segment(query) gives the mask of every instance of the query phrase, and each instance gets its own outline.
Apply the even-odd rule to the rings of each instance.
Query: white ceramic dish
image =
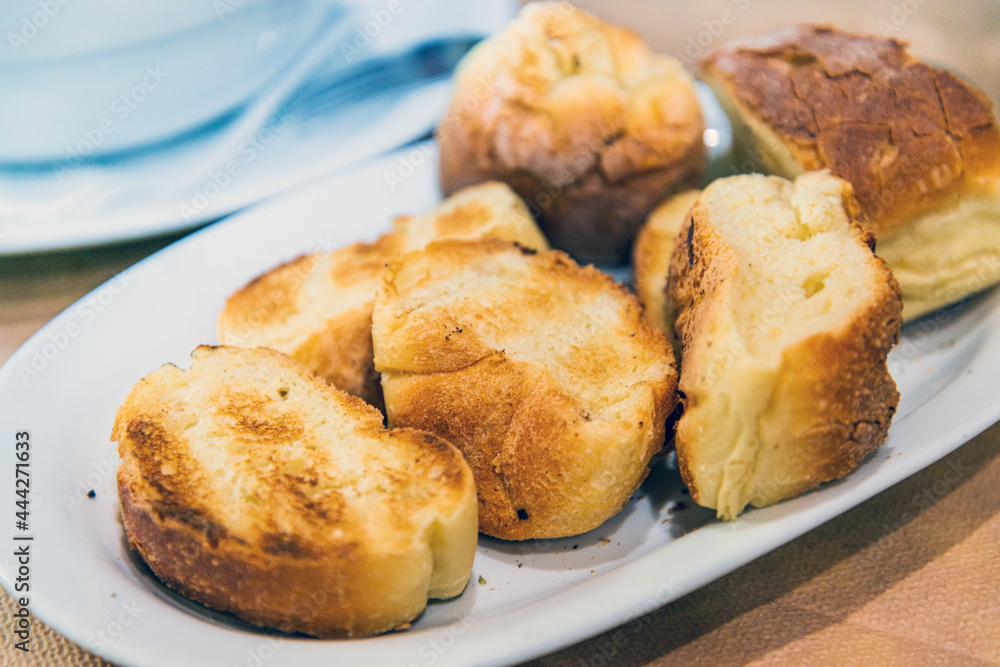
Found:
[[[412,141],[428,133],[444,111],[450,94],[450,83],[441,80],[389,98],[381,96],[354,105],[328,122],[300,122],[293,117],[271,122],[222,153],[200,143],[187,143],[163,152],[120,163],[84,165],[64,173],[48,172],[0,173],[0,256],[84,247],[141,238],[194,228],[316,177]]]
[[[168,361],[186,367],[194,346],[215,341],[215,318],[226,296],[256,274],[299,253],[375,237],[395,214],[422,210],[438,200],[433,148],[427,143],[281,197],[200,232],[133,267],[61,314],[28,342],[0,369],[0,452],[0,498],[7,498],[9,518],[0,553],[13,554],[15,432],[31,432],[29,535],[33,535],[30,602],[31,612],[81,645],[121,665],[478,665],[514,663],[574,643],[663,605],[748,562],[854,506],[955,449],[1000,417],[995,378],[1000,376],[1000,291],[983,294],[952,310],[909,326],[890,360],[903,397],[887,442],[860,468],[845,479],[771,508],[749,511],[732,523],[718,523],[684,496],[678,473],[661,463],[622,514],[588,534],[570,539],[508,543],[482,537],[469,587],[457,600],[433,604],[409,631],[356,641],[321,641],[259,632],[227,615],[209,611],[168,591],[129,553],[124,540],[114,482],[115,454],[108,437],[116,408],[139,377]],[[16,571],[10,556],[0,557],[3,585],[11,591]],[[386,174],[404,174],[402,182],[389,187]]]
[[[0,87],[12,96],[0,109],[0,162],[32,162],[84,157],[123,150],[188,130],[236,107],[277,76],[328,26],[349,18],[345,0],[273,0],[137,2],[133,0],[85,0],[67,1],[7,0],[0,25],[6,48],[0,50]]]
[[[112,159],[78,160],[89,149],[72,150],[109,113],[115,130],[90,134],[103,151],[124,148],[154,137],[168,136],[218,114],[265,87],[265,99],[302,74],[313,89],[364,60],[389,57],[422,43],[492,34],[514,14],[516,0],[415,0],[404,2],[377,0],[221,0],[202,4],[199,15],[208,25],[149,43],[187,67],[166,58],[148,60],[171,74],[123,122],[102,102],[96,112],[74,99],[104,83],[87,69],[104,56],[6,64],[0,56],[0,90],[14,90],[14,103],[0,110],[0,256],[88,246],[178,231],[202,225],[288,188],[420,138],[430,132],[446,108],[451,87],[446,74],[343,103],[305,110],[291,103],[291,111],[249,128],[242,117],[196,137]],[[41,151],[46,144],[33,136],[40,133],[59,148],[56,157],[71,158],[68,162],[31,167],[6,164],[4,142],[15,142]],[[319,30],[319,15],[332,22],[323,37],[297,37],[291,54],[279,61],[274,52],[288,46],[292,28],[304,23],[309,35]],[[109,0],[89,0],[86,7],[70,4],[59,17],[62,29],[79,23],[81,31],[88,26],[83,10]],[[117,49],[108,55],[146,64],[129,49]],[[249,40],[253,58],[229,42]],[[331,9],[343,5],[349,13],[338,22]],[[149,20],[140,8],[130,6],[135,20]],[[189,99],[193,95],[212,105],[209,112]],[[19,98],[45,95],[43,102],[19,102]],[[268,48],[262,56],[257,51],[258,36]],[[53,111],[46,113],[28,108],[39,104]],[[48,40],[53,33],[48,30],[36,38]],[[222,71],[227,85],[215,81]],[[318,67],[301,67],[320,59]],[[182,38],[196,42],[189,49]],[[62,78],[77,83],[61,86]],[[221,47],[227,56],[213,55]]]

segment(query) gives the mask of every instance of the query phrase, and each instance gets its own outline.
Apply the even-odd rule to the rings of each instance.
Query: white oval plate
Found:
[[[994,291],[908,327],[890,362],[903,397],[887,441],[855,474],[801,497],[721,523],[689,502],[676,471],[661,463],[621,514],[587,535],[569,539],[507,543],[482,537],[469,587],[457,600],[434,604],[406,631],[365,640],[323,641],[258,631],[225,614],[213,612],[167,591],[126,548],[115,489],[115,449],[108,437],[117,407],[138,379],[167,361],[186,367],[193,347],[215,341],[215,319],[227,295],[259,273],[298,254],[377,236],[397,213],[421,211],[438,200],[434,149],[424,144],[258,206],[169,247],[102,286],[60,315],[29,340],[0,371],[0,494],[9,508],[0,553],[13,554],[15,432],[31,431],[30,529],[31,541],[30,606],[31,612],[82,646],[122,665],[458,665],[514,663],[578,642],[678,598],[823,523],[954,450],[1000,417],[995,378],[1000,377],[1000,292]],[[17,571],[10,555],[1,557],[3,585],[11,591]]]

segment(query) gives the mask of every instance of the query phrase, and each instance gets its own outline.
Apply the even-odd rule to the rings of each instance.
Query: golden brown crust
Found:
[[[386,272],[372,317],[376,364],[382,375],[389,423],[426,429],[457,445],[475,471],[479,495],[481,532],[508,540],[574,535],[592,529],[619,511],[646,475],[649,462],[664,444],[665,422],[676,404],[676,373],[666,337],[646,324],[637,301],[620,285],[592,267],[581,268],[561,252],[536,253],[496,240],[436,242],[392,264]]]
[[[191,527],[190,522],[170,520],[144,505],[133,493],[126,482],[119,481],[119,492],[124,522],[130,542],[160,579],[172,589],[211,608],[235,613],[252,624],[327,638],[341,638],[366,636],[386,631],[419,615],[426,601],[427,573],[421,570],[419,561],[391,555],[353,559],[349,551],[310,554],[306,556],[262,553],[222,538],[213,545],[202,531]],[[405,601],[406,607],[391,610],[378,592],[406,586],[393,592]],[[393,574],[393,582],[373,580],[372,571]],[[424,603],[415,603],[423,595]]]
[[[635,33],[605,23],[566,3],[531,3],[504,31],[480,44],[463,61],[457,72],[452,102],[438,130],[442,190],[447,193],[470,184],[496,178],[509,184],[528,202],[551,242],[583,261],[625,262],[635,234],[650,210],[677,189],[696,184],[704,166],[703,121],[692,80],[678,62],[666,56],[653,54]]]
[[[808,316],[799,312],[811,296],[792,281],[777,290],[749,308],[760,317],[751,323],[733,315],[736,301],[749,298],[739,290],[744,281],[763,281],[761,271],[751,267],[762,258],[740,250],[718,225],[718,211],[763,180],[769,188],[778,180],[753,175],[717,181],[707,188],[682,227],[671,258],[669,291],[683,348],[683,360],[679,386],[685,408],[675,440],[680,470],[696,502],[717,509],[722,518],[734,518],[747,503],[762,507],[847,474],[884,439],[900,396],[886,366],[886,356],[898,337],[901,318],[900,289],[883,261],[873,255],[874,237],[865,225],[849,185],[841,181],[841,201],[850,229],[837,230],[865,248],[860,266],[843,260],[831,270],[870,275],[863,290],[852,297],[844,297],[843,316],[800,339],[779,337],[788,347],[764,346],[774,327],[796,328]],[[808,215],[810,203],[803,205],[802,187],[788,206],[801,206],[798,215]],[[722,432],[730,441],[713,454],[710,441]],[[746,218],[747,224],[770,225],[770,220]],[[820,183],[827,176],[817,174],[804,177]],[[781,268],[776,274],[802,278]],[[823,192],[837,191],[827,183]]]
[[[777,137],[804,170],[826,169],[852,183],[861,205],[879,237],[900,229],[917,215],[957,201],[963,193],[984,188],[992,190],[1000,174],[1000,137],[990,101],[983,93],[948,71],[928,66],[907,53],[905,43],[879,37],[848,34],[827,26],[801,25],[759,37],[740,40],[715,51],[701,63],[702,74],[741,117],[760,123]],[[758,156],[748,171],[770,170],[788,178],[796,175]]]
[[[429,597],[450,597],[462,591],[471,569],[476,533],[475,489],[471,471],[457,450],[434,436],[409,429],[383,430],[381,414],[370,406],[327,385],[301,365],[271,349],[198,348],[189,371],[166,366],[139,381],[119,410],[111,438],[119,443],[118,490],[127,537],[155,573],[172,588],[211,607],[234,613],[253,623],[325,637],[365,636],[394,629],[418,616]]]
[[[374,369],[371,335],[371,302],[352,310],[343,312],[327,321],[326,326],[316,331],[297,346],[290,356],[303,363],[333,386],[361,399],[380,410],[384,410],[379,373]]]
[[[633,262],[636,294],[651,325],[665,332],[672,342],[677,342],[674,326],[674,316],[666,293],[670,260],[680,229],[688,213],[700,194],[700,190],[690,190],[670,198],[652,212],[638,235],[633,253]],[[675,344],[675,354],[680,351]]]
[[[406,250],[405,238],[389,233],[371,243],[356,243],[332,252],[303,255],[255,278],[228,298],[218,323],[220,343],[245,347],[268,346],[287,354],[303,363],[334,386],[380,409],[384,408],[379,380],[371,359],[370,320],[371,298],[365,299],[362,295],[374,293],[386,264]],[[307,294],[323,291],[330,303],[314,304]],[[318,311],[313,317],[307,315],[314,309]]]
[[[372,360],[371,323],[372,303],[385,266],[409,250],[416,249],[435,238],[494,236],[544,250],[549,246],[522,202],[508,187],[498,183],[486,183],[460,191],[424,215],[400,217],[394,221],[394,229],[373,243],[356,243],[336,251],[301,256],[258,277],[229,297],[219,320],[219,338],[222,343],[244,347],[267,346],[292,356],[336,387],[358,397],[381,410],[384,409],[380,379]]]

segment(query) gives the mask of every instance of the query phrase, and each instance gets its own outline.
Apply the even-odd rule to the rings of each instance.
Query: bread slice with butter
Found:
[[[754,174],[716,180],[701,194],[682,227],[671,257],[669,291],[682,347],[680,386],[684,407],[675,438],[678,464],[694,500],[726,519],[733,519],[748,505],[767,506],[849,473],[884,440],[900,396],[885,361],[900,332],[901,300],[898,284],[882,260],[874,254],[874,238],[864,223],[850,184],[823,171],[807,173],[793,181]]]
[[[409,429],[385,430],[378,410],[332,387],[290,357],[266,348],[200,347],[194,351],[189,371],[168,364],[139,380],[117,412],[112,436],[121,458],[117,481],[127,539],[161,580],[188,597],[256,624],[323,637],[363,637],[402,627],[422,612],[429,598],[448,598],[461,594],[470,575],[477,539],[476,493],[471,471],[457,449],[433,435]]]
[[[537,252],[495,239],[437,241],[390,264],[379,289],[372,317],[376,367],[382,374],[389,425],[416,427],[436,434],[457,445],[472,466],[478,485],[481,532],[505,539],[549,538],[575,535],[596,527],[621,510],[647,474],[650,462],[664,445],[666,420],[676,405],[676,369],[666,337],[646,323],[637,300],[610,277],[591,266],[580,267],[561,251]]]
[[[222,344],[244,347],[266,346],[285,353],[300,361],[336,387],[382,408],[381,386],[372,361],[371,326],[371,305],[385,266],[408,251],[421,248],[433,239],[496,237],[541,250],[549,247],[521,199],[503,183],[486,183],[457,192],[430,211],[420,216],[405,216],[395,219],[392,230],[373,243],[357,243],[335,251],[301,256],[254,279],[228,299],[218,321],[218,338]]]

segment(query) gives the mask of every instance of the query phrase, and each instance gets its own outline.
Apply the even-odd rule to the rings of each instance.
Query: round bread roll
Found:
[[[686,218],[672,253],[668,288],[683,348],[680,385],[685,410],[678,422],[675,443],[679,467],[695,502],[717,510],[719,518],[733,519],[748,505],[767,506],[849,473],[884,440],[900,397],[885,360],[900,331],[901,303],[898,285],[882,259],[873,254],[874,238],[863,223],[850,184],[823,171],[803,175],[793,181],[751,174],[716,180],[705,189]]]
[[[696,184],[705,165],[704,124],[692,77],[670,56],[654,54],[635,33],[605,23],[568,3],[529,3],[503,31],[474,47],[456,70],[454,95],[438,131],[441,187],[445,193],[489,178],[507,182],[526,200],[553,246],[565,250],[579,260],[609,263],[626,262],[636,232],[650,210],[677,189]]]
[[[500,240],[438,241],[389,265],[376,298],[372,321],[376,368],[381,372],[389,425],[414,427],[434,433],[457,446],[471,465],[477,480],[481,532],[504,539],[553,538],[578,534],[596,527],[621,510],[647,474],[650,461],[664,446],[666,420],[676,405],[676,374],[672,353],[664,335],[647,324],[636,299],[610,277],[591,267],[581,268],[560,251],[538,253]]]
[[[167,364],[139,381],[118,411],[112,435],[119,450],[118,490],[127,538],[157,576],[173,589],[212,608],[229,611],[254,624],[323,637],[362,637],[402,627],[422,612],[429,598],[446,598],[461,594],[470,576],[477,540],[476,494],[471,471],[456,448],[430,434],[407,429],[385,430],[378,410],[332,387],[290,358],[267,348],[199,347],[193,354],[190,371]]]

